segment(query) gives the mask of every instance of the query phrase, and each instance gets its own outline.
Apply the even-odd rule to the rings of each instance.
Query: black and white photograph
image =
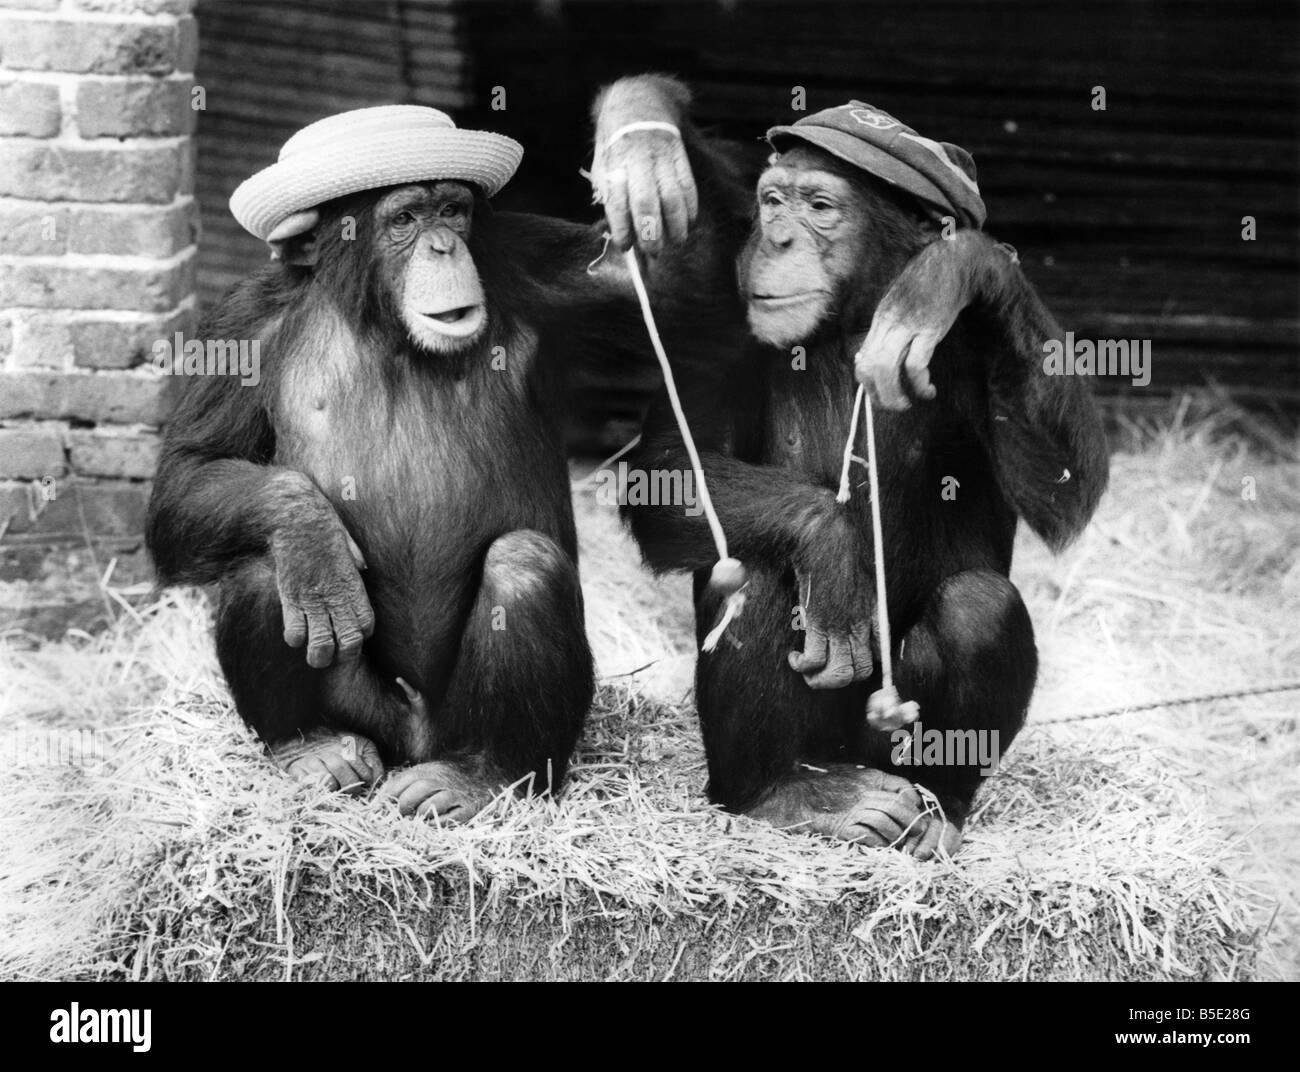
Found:
[[[322,1001],[316,1016],[420,1014],[425,992],[341,987],[283,1000],[221,986],[208,1010],[141,983],[210,982],[1297,982],[1300,970],[1300,5],[1249,0],[879,0],[0,0],[0,771],[0,981],[32,984],[33,1015],[5,1027],[57,1052],[170,1054],[272,1001]],[[1038,1024],[1099,1052],[1246,1049],[1268,1037],[1257,990],[1218,988],[1085,989],[1115,1008]],[[963,988],[950,1001],[1006,1018],[1001,989]],[[869,1022],[884,991],[823,992]],[[1050,987],[1016,1003],[1054,1007]]]

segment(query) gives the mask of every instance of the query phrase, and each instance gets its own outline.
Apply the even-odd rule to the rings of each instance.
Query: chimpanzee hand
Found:
[[[337,518],[316,519],[306,522],[289,522],[275,531],[269,544],[282,608],[285,642],[291,647],[306,647],[307,663],[314,668],[327,667],[337,657],[341,662],[359,657],[363,640],[373,634],[375,619],[359,570],[366,568],[361,552]]]
[[[633,130],[603,149],[603,160],[598,173],[604,182],[601,188],[606,217],[614,245],[625,250],[634,243],[647,255],[658,255],[664,236],[672,245],[684,241],[698,211],[698,196],[692,172],[680,137],[666,130]]]
[[[646,255],[657,256],[665,236],[670,243],[682,243],[698,213],[698,192],[680,132],[687,93],[678,82],[657,76],[641,76],[618,81],[605,92],[599,105],[592,182],[604,208],[613,243],[623,251],[635,244]]]
[[[804,607],[805,638],[803,652],[789,652],[789,665],[803,676],[810,689],[831,689],[845,687],[853,682],[869,679],[873,673],[872,640],[872,622],[866,617],[851,621],[845,630],[826,629],[819,621],[815,610]]]
[[[937,394],[927,371],[936,346],[945,338],[960,313],[972,300],[974,294],[973,271],[978,247],[964,231],[952,239],[932,241],[905,266],[877,306],[870,330],[855,357],[856,379],[870,388],[881,406],[895,411],[910,408],[912,398],[930,400]]]
[[[874,666],[872,653],[874,592],[871,579],[861,563],[848,519],[839,510],[830,521],[820,526],[809,536],[795,566],[805,629],[803,652],[789,652],[789,666],[803,675],[808,686],[815,689],[841,688],[870,677]]]

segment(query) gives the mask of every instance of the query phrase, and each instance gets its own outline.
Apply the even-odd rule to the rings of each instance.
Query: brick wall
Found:
[[[0,547],[5,553],[0,582],[37,569],[43,560],[31,551],[59,546],[124,550],[137,546],[157,449],[157,429],[165,414],[164,383],[149,364],[153,342],[193,328],[197,213],[193,196],[192,85],[198,38],[191,0],[0,0]]]

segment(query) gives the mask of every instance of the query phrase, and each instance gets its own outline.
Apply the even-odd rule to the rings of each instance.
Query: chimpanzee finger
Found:
[[[858,621],[851,626],[848,641],[854,681],[862,681],[871,677],[874,667],[872,653],[872,627],[868,621]]]
[[[656,180],[667,240],[674,245],[684,242],[688,236],[690,222],[688,208],[671,162],[656,168]]]
[[[306,644],[308,636],[308,625],[305,613],[300,607],[282,600],[282,618],[284,626],[284,641],[289,647],[296,648],[302,647]]]
[[[904,367],[913,398],[926,400],[933,399],[937,393],[931,381],[928,368],[933,356],[934,349],[941,337],[932,333],[923,333],[917,335],[913,340],[904,363]]]
[[[328,752],[320,755],[320,759],[339,790],[352,795],[356,795],[364,790],[366,783],[364,777],[356,770],[354,765],[346,760],[342,755],[337,753]]]
[[[625,251],[631,247],[633,242],[629,205],[628,176],[625,168],[614,168],[605,173],[604,209],[613,244],[617,249]]]
[[[363,571],[368,568],[363,554],[353,538],[350,534],[346,534],[347,545],[350,554],[356,567],[359,571]]]
[[[827,635],[820,627],[808,620],[802,652],[789,652],[788,661],[792,669],[803,674],[812,672],[825,666],[828,653]]]
[[[873,322],[872,329],[855,362],[857,378],[870,389],[880,405],[893,410],[907,409],[910,404],[899,382],[910,334],[902,324]]]
[[[910,351],[911,341],[905,328],[898,327],[891,331],[886,339],[883,360],[874,366],[875,375],[873,381],[880,406],[889,410],[900,411],[910,408],[911,402],[904,390],[902,382],[903,369]]]
[[[869,792],[858,800],[844,815],[833,832],[835,836],[863,844],[879,847],[888,846],[899,840],[912,815],[905,809],[900,810],[895,795],[885,792]]]
[[[359,583],[357,591],[352,594],[352,610],[363,637],[368,638],[373,635],[375,627],[375,614],[364,585]]]
[[[673,157],[673,167],[676,180],[681,189],[686,206],[689,223],[694,223],[698,215],[699,204],[698,197],[698,191],[688,157],[683,147],[679,145]]]
[[[354,610],[349,604],[336,604],[329,607],[331,630],[337,646],[337,658],[340,663],[359,659],[365,637]]]
[[[653,172],[640,168],[633,168],[628,171],[628,192],[634,239],[637,247],[649,256],[656,256],[660,250],[663,233],[663,221],[661,216],[658,190]]]
[[[308,665],[318,669],[329,666],[334,657],[335,645],[329,614],[323,606],[305,608],[308,633],[306,659]]]
[[[804,674],[805,681],[811,689],[824,690],[843,688],[852,682],[854,678],[852,659],[847,635],[842,633],[833,633],[828,636],[828,657],[824,667],[814,672]]]
[[[377,782],[383,775],[385,769],[377,747],[372,740],[358,735],[350,735],[343,738],[344,756],[354,770],[367,785]]]
[[[339,783],[320,756],[313,754],[291,763],[287,769],[288,773],[296,780],[320,786],[327,789],[333,790],[338,788]]]
[[[913,856],[919,860],[929,859],[937,848],[944,823],[940,820],[935,820],[929,817],[922,817],[913,830],[909,832],[909,839],[904,849],[907,854]]]
[[[404,789],[398,797],[398,805],[401,815],[409,815],[414,814],[422,803],[442,789],[436,783],[427,779],[420,779],[413,782]]]

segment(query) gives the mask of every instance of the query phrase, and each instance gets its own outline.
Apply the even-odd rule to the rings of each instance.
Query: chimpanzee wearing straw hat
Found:
[[[216,645],[239,714],[264,739],[276,764],[295,777],[356,793],[382,781],[403,812],[463,821],[505,789],[549,791],[560,786],[593,692],[593,666],[585,631],[563,430],[567,369],[593,359],[615,368],[618,355],[644,346],[628,281],[601,258],[605,230],[529,215],[493,212],[488,202],[521,163],[522,147],[497,133],[463,130],[433,108],[395,106],[362,109],[322,119],[289,138],[277,161],[240,185],[230,206],[242,226],[270,245],[274,261],[235,288],[201,326],[202,339],[252,341],[262,363],[256,384],[175,363],[180,395],[166,431],[148,518],[148,541],[162,582],[217,585]],[[638,134],[627,139],[628,165],[649,180],[687,168],[679,142]],[[661,199],[677,240],[685,236],[693,191],[674,185]],[[665,255],[661,275],[684,293],[692,284],[688,255]],[[672,93],[644,98],[647,121],[677,115]]]

